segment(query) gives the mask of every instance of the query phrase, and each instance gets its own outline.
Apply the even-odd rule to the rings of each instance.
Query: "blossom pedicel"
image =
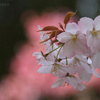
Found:
[[[96,72],[96,68],[100,68],[100,26],[100,16],[97,16],[94,20],[94,22],[91,18],[85,17],[81,18],[78,22],[78,24],[74,23],[75,22],[69,23],[68,22],[70,21],[71,17],[75,15],[75,13],[73,12],[69,12],[65,15],[64,22],[64,27],[60,22],[59,24],[60,30],[58,27],[54,26],[47,26],[42,29],[40,28],[42,27],[38,26],[39,30],[40,33],[41,31],[41,37],[40,37],[42,41],[46,47],[46,51],[44,54],[42,51],[33,53],[33,56],[36,56],[38,64],[40,64],[43,66],[38,69],[39,74],[40,73],[46,73],[44,74],[50,73],[58,78],[56,82],[52,84],[52,88],[63,86],[65,83],[68,84],[72,85],[73,87],[74,88],[78,90],[84,90],[85,88],[84,84],[83,86],[83,81],[84,81],[88,82],[91,78],[93,73],[96,77],[100,77],[100,75]]]

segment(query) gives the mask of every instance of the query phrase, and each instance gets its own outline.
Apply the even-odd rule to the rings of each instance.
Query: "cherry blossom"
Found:
[[[71,85],[76,89],[78,90],[82,90],[86,88],[85,87],[82,83],[82,82],[77,76],[69,75],[70,76],[66,76],[58,78],[56,82],[52,84],[51,88],[52,87],[53,88],[63,86],[64,82]]]
[[[99,47],[100,41],[100,22],[99,24],[100,19],[100,15],[98,16],[93,20],[91,18],[85,17],[81,18],[79,22],[78,23],[79,26],[81,30],[85,35],[86,33],[87,44],[90,49],[92,53],[94,53],[98,52],[99,49],[100,51],[100,45]]]
[[[82,79],[84,81],[88,82],[90,79],[92,75],[92,71],[89,65],[88,64],[86,59],[81,57],[82,56],[75,56],[71,62],[70,61],[69,66],[73,68],[75,72],[76,71],[77,72],[81,80]]]
[[[40,38],[42,42],[45,46],[45,52],[37,52],[33,53],[33,56],[36,56],[37,62],[39,65],[43,65],[38,69],[38,72],[42,74],[46,74],[50,73],[54,76],[58,78],[56,82],[52,84],[52,86],[50,87],[54,88],[63,86],[64,83],[72,85],[74,89],[80,90],[84,90],[85,88],[84,84],[83,86],[83,81],[87,82],[91,79],[93,74],[94,74],[94,76],[99,78],[100,76],[96,70],[96,68],[100,68],[100,50],[99,52],[100,46],[99,47],[100,42],[100,38],[99,40],[100,34],[100,29],[99,24],[100,26],[99,19],[100,21],[100,16],[97,16],[94,20],[94,22],[91,18],[85,17],[81,18],[78,22],[78,24],[74,23],[76,22],[68,23],[70,19],[75,13],[71,12],[67,13],[64,19],[65,29],[61,23],[59,23],[60,29],[58,27],[54,26],[47,26],[42,29],[40,26],[38,26],[39,30],[40,34],[41,32],[41,36]]]
[[[85,54],[87,52],[86,39],[85,35],[80,32],[79,30],[79,26],[75,23],[70,23],[68,24],[67,24],[65,32],[64,32],[60,34],[59,34],[57,38],[60,42],[65,43],[61,52],[60,56],[63,57],[63,56],[72,57],[76,55],[76,54],[81,55]]]
[[[55,63],[47,66],[43,66],[39,68],[38,72],[41,73],[51,73],[55,76],[62,76],[66,75],[67,67],[62,64],[58,63]]]

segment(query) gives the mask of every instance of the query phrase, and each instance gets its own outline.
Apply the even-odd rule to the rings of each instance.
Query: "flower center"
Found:
[[[53,72],[55,72],[55,74],[60,73],[58,72],[59,64],[55,64],[57,63],[53,64],[54,67],[52,71],[51,70],[51,74]]]
[[[55,66],[52,72],[57,72],[57,68]]]
[[[77,39],[77,35],[72,35],[71,40],[75,41]]]
[[[98,32],[99,31],[94,30],[92,31],[91,32],[92,36],[97,36]]]

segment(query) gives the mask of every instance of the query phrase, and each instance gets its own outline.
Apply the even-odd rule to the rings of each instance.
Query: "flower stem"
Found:
[[[60,48],[57,54],[55,61],[57,61],[59,53],[64,44],[62,44],[59,46]]]
[[[68,65],[67,56],[66,58],[66,65]]]
[[[46,57],[51,53],[61,47],[61,49],[64,44],[61,44],[60,46],[53,50],[48,53],[45,54],[45,58]],[[60,51],[59,50],[59,52],[60,52]]]

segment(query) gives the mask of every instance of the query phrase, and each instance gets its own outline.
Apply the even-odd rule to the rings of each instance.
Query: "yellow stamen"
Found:
[[[97,36],[98,32],[99,31],[94,30],[92,32],[91,30],[91,34],[94,36]]]
[[[75,41],[77,39],[77,35],[72,35],[71,40]]]

